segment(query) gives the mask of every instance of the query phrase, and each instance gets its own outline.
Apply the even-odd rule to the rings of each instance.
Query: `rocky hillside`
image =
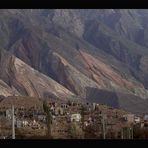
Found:
[[[135,107],[131,111],[139,110],[144,111],[140,106],[145,106],[148,96],[148,65],[147,24],[148,17],[147,10],[114,10],[110,9],[102,10],[90,10],[54,9],[50,10],[38,9],[39,10],[31,9],[22,10],[16,9],[6,10],[2,9],[0,12],[0,68],[0,95],[8,96],[15,95],[46,98],[54,97],[59,99],[78,98],[87,101],[103,102],[116,107],[127,109],[131,109],[131,105]],[[105,94],[109,94],[106,99]],[[134,102],[141,102],[139,104]]]
[[[0,79],[1,77],[0,85],[1,89],[0,91],[1,95],[6,96],[14,96],[12,95],[21,96],[26,96],[42,98],[48,98],[53,97],[62,99],[71,98],[76,95],[71,92],[58,83],[52,79],[34,69],[19,59],[12,55],[7,54],[7,52],[5,53],[2,52],[1,55],[1,61],[0,59],[1,66]]]

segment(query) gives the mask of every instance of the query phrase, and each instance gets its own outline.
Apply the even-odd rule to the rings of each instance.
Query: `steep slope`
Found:
[[[84,52],[85,51],[80,50],[81,58],[85,64],[83,68],[88,72],[86,73],[80,72],[65,60],[62,56],[57,53],[50,53],[49,56],[50,62],[49,60],[49,65],[50,69],[55,77],[56,81],[57,81],[76,94],[84,97],[85,99],[86,93],[86,88],[90,87],[91,88],[101,89],[114,91],[119,92],[127,93],[139,96],[142,98],[147,98],[148,94],[148,91],[144,89],[143,85],[142,84],[133,82],[129,79],[128,81],[122,77],[122,75],[113,69],[108,65],[104,64],[102,61],[102,59],[98,60],[89,54]],[[87,77],[85,76],[88,75]]]
[[[106,25],[111,29],[117,33],[117,34],[130,40],[146,47],[148,47],[147,41],[148,33],[147,35],[148,28],[147,24],[148,20],[148,11],[143,9],[115,9],[117,10],[109,9],[104,9],[106,10],[100,9],[102,10],[90,10],[86,12],[85,10],[81,10],[80,9],[81,13],[85,19],[86,20],[98,20],[105,24]]]
[[[64,99],[70,98],[74,96],[74,94],[50,78],[46,76],[35,70],[28,65],[23,62],[19,59],[13,56],[8,54],[6,52],[2,55],[1,53],[1,58],[0,62],[1,66],[0,71],[1,71],[0,76],[5,82],[1,83],[1,87],[5,87],[3,88],[8,90],[5,91],[8,93],[4,94],[6,92],[2,91],[1,95],[6,95],[4,96],[12,95],[12,93],[11,93],[14,87],[20,94],[20,95],[27,96],[43,98],[48,98],[53,97],[57,98]],[[17,94],[13,91],[13,95]],[[8,86],[9,84],[9,88]]]
[[[142,99],[137,96],[131,94],[127,94],[120,92],[116,92],[98,89],[92,88],[87,88],[87,93],[86,97],[88,101],[93,102],[102,103],[113,107],[122,109],[133,113],[141,115],[146,114],[148,113],[148,107],[147,109],[148,104],[148,100],[147,99],[145,100]]]
[[[16,89],[12,88],[9,87],[4,81],[0,80],[0,95],[3,96],[7,96],[5,97],[10,96],[11,96],[15,94],[16,95],[20,95],[17,91]]]
[[[58,53],[54,52],[49,54],[50,61],[49,66],[52,71],[54,75],[56,80],[61,84],[65,86],[67,88],[73,92],[77,95],[85,99],[86,97],[86,87],[89,87],[87,86],[94,88],[101,88],[101,85],[98,85],[97,83],[90,79],[86,76],[80,72],[70,64],[61,56]]]
[[[114,89],[120,90],[120,86],[119,89],[118,88],[118,86],[122,85],[122,88],[124,88],[124,81],[119,82],[120,84],[115,87],[114,86],[118,82],[114,79],[111,83],[110,81],[111,79],[106,75],[99,77],[95,74],[94,70],[93,69],[94,74],[92,76],[92,69],[91,71],[86,67],[89,67],[88,61],[84,59],[90,58],[88,59],[95,61],[93,65],[91,66],[95,66],[96,64],[100,62],[91,57],[91,55],[85,58],[86,55],[83,55],[81,51],[79,51],[79,48],[85,48],[84,51],[86,50],[87,51],[91,53],[89,54],[96,55],[93,53],[97,53],[97,57],[95,58],[104,59],[106,64],[111,65],[116,65],[113,63],[112,56],[111,58],[106,54],[105,53],[98,50],[100,54],[98,54],[94,48],[90,46],[91,50],[92,51],[88,50],[85,49],[89,49],[89,44],[85,43],[85,41],[78,40],[77,38],[75,39],[71,38],[73,39],[66,40],[69,42],[65,42],[64,39],[70,37],[70,35],[62,32],[64,36],[63,35],[60,39],[53,35],[54,34],[47,33],[49,34],[44,34],[44,36],[40,37],[36,33],[32,32],[26,35],[23,34],[20,39],[17,40],[10,50],[13,53],[27,63],[36,69],[51,77],[63,85],[63,83],[56,78],[54,73],[53,72],[53,71],[48,64],[52,62],[53,59],[48,58],[47,56],[49,51],[55,51],[62,55],[63,57],[64,58],[70,62],[70,64],[77,68],[78,70],[88,77],[97,82],[102,88],[107,89],[116,90]],[[140,96],[141,97],[146,98],[147,96],[147,92],[148,91],[144,90],[143,85],[135,81],[133,83],[132,90],[127,81],[126,83],[128,87],[127,87],[126,91],[134,93]],[[72,90],[72,88],[70,87],[77,87],[78,83],[75,83],[75,85],[67,86],[65,82],[64,87],[65,85],[68,89]],[[74,94],[75,92],[78,96],[78,89],[77,91],[73,89]],[[115,84],[110,84],[114,81],[116,81]],[[105,81],[100,84],[99,80],[100,81]],[[135,86],[139,84],[139,88]],[[114,73],[114,76],[109,76],[112,77],[116,77]],[[109,58],[105,60],[104,57]],[[101,71],[104,69],[102,68],[99,70]],[[107,69],[111,66],[109,66],[105,69]],[[122,71],[120,75],[124,73]],[[121,75],[119,79],[122,79]],[[62,78],[66,80],[66,77]],[[102,62],[99,64],[103,64]],[[80,93],[81,91],[82,90],[79,90]],[[59,71],[58,68],[57,71]],[[59,32],[61,31],[60,29]],[[54,44],[57,43],[59,44]]]
[[[123,63],[125,63],[128,68],[130,71],[131,75],[137,79],[140,82],[144,84],[145,88],[147,88],[147,74],[148,74],[145,68],[147,69],[147,67],[145,61],[143,62],[142,63],[143,59],[147,59],[148,51],[148,49],[140,45],[125,38],[120,36],[109,28],[101,23],[96,21],[91,21],[93,22],[89,22],[88,28],[84,35],[84,37],[87,41],[96,46],[96,47],[101,49],[107,53],[115,57],[115,58]]]

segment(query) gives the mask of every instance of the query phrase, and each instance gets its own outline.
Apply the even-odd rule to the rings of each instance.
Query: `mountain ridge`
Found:
[[[108,103],[104,96],[103,92],[111,95],[112,105],[119,107],[128,109],[128,105],[131,97],[132,102],[139,100],[143,103],[148,99],[148,68],[147,64],[148,54],[148,47],[146,42],[147,34],[147,27],[146,22],[148,19],[146,11],[134,10],[98,10],[80,9],[76,10],[58,9],[46,10],[42,9],[34,10],[30,9],[24,10],[15,9],[9,10],[2,9],[0,16],[0,36],[2,40],[0,42],[0,91],[1,95],[14,95],[48,98],[54,96],[60,99],[74,98],[89,101],[93,100],[98,102],[99,98],[104,98],[104,103]],[[115,102],[116,98],[118,101],[117,105]],[[129,101],[123,98],[127,97]],[[132,110],[136,111],[136,107]],[[8,60],[12,58],[14,60]],[[22,66],[24,67],[24,73]],[[124,99],[126,103],[124,105]]]

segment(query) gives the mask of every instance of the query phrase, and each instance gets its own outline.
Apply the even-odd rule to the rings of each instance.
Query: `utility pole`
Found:
[[[103,139],[106,139],[106,134],[105,121],[105,115],[103,114],[101,115],[102,119],[101,121],[102,123],[102,129],[103,135]]]
[[[123,133],[123,127],[121,130],[121,139],[123,139],[124,138]]]
[[[131,128],[128,128],[128,139],[131,139]]]
[[[128,133],[127,132],[128,137],[126,138],[131,139],[133,139],[133,127],[129,127],[128,129],[127,127],[127,131]]]
[[[121,138],[124,139],[129,139],[129,132],[127,127],[123,127],[125,128],[122,128],[121,133]]]
[[[15,139],[15,122],[14,119],[15,121],[14,110],[14,106],[12,104],[12,139]]]
[[[2,129],[1,131],[2,127],[1,120],[0,118],[0,133],[2,133]]]
[[[129,128],[131,129],[131,139],[133,139],[133,127]]]

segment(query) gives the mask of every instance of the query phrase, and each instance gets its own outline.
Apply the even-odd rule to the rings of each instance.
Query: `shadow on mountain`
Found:
[[[115,108],[119,108],[127,111],[130,112],[141,115],[147,113],[148,113],[148,99],[142,99],[139,97],[131,94],[127,94],[119,92],[113,92],[105,90],[101,90],[96,88],[87,87],[86,90],[86,97],[87,101],[92,102],[101,103],[106,105],[111,106]]]
[[[115,92],[107,91],[108,90],[103,90],[95,88],[87,87],[86,90],[86,99],[91,102],[101,103],[104,104],[117,108],[119,108],[118,96],[117,96]]]

